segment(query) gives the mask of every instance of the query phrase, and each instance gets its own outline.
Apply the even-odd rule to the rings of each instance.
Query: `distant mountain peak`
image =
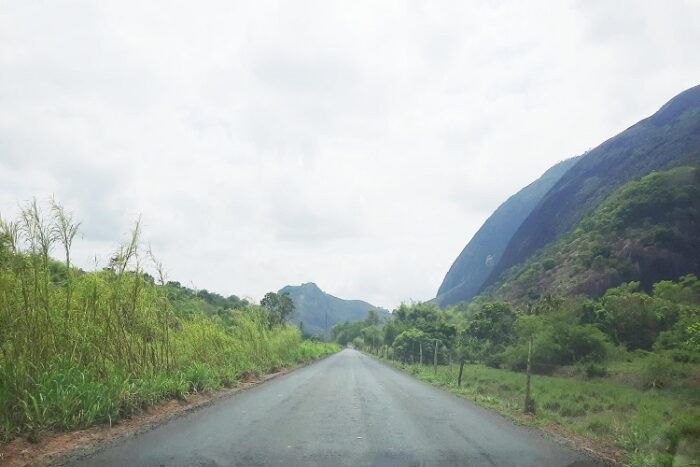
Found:
[[[348,300],[339,298],[325,292],[315,282],[307,282],[297,286],[286,286],[279,290],[280,293],[287,293],[294,302],[296,311],[291,321],[298,324],[302,322],[306,333],[321,335],[326,335],[333,325],[347,321],[355,321],[365,319],[369,310],[374,309],[379,311],[380,318],[385,319],[389,316],[389,311],[360,300]]]

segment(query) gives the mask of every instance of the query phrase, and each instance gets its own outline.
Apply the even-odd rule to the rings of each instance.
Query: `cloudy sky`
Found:
[[[0,215],[12,217],[24,199],[57,197],[84,222],[74,255],[77,263],[89,268],[95,254],[103,261],[128,232],[136,217],[143,217],[144,237],[167,267],[170,278],[200,288],[257,299],[285,285],[312,281],[333,294],[392,308],[401,301],[431,299],[452,261],[486,218],[504,200],[560,160],[583,152],[653,112],[673,95],[700,82],[700,1],[558,1],[354,2],[110,1],[62,1],[4,0],[0,2]]]

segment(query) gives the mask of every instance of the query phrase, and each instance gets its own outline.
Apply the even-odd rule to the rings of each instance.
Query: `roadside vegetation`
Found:
[[[436,385],[517,420],[521,423],[548,428],[562,435],[562,430],[594,440],[605,458],[615,460],[621,448],[625,464],[635,466],[697,466],[700,453],[697,440],[700,433],[700,402],[697,395],[689,394],[691,381],[682,381],[673,389],[644,389],[640,384],[628,382],[639,377],[636,367],[645,366],[645,356],[631,364],[612,365],[609,377],[584,378],[579,375],[563,376],[536,375],[532,382],[532,392],[537,404],[536,414],[524,414],[523,408],[525,376],[521,373],[503,369],[496,369],[480,364],[466,364],[461,386],[457,385],[458,365],[440,365],[435,374],[432,365],[392,363],[422,380]]]
[[[629,283],[610,289],[599,299],[547,295],[518,306],[504,302],[469,302],[443,310],[431,303],[402,304],[393,314],[393,318],[381,327],[372,314],[364,321],[339,325],[332,329],[337,343],[348,344],[392,361],[423,379],[446,387],[479,403],[538,425],[555,424],[568,432],[582,435],[627,452],[625,461],[632,465],[692,465],[700,460],[700,280],[691,274],[676,281],[662,281],[655,284],[651,293],[642,292],[638,283]]]
[[[149,250],[143,249],[139,222],[135,226],[130,238],[114,252],[107,268],[87,272],[75,267],[71,258],[71,248],[80,226],[60,204],[53,202],[45,213],[36,202],[26,204],[16,220],[0,219],[0,441],[7,441],[22,433],[35,440],[42,431],[76,429],[100,423],[114,423],[138,410],[172,398],[186,399],[189,394],[231,386],[245,378],[270,372],[337,351],[338,345],[302,340],[298,329],[285,322],[294,309],[288,297],[269,293],[259,306],[233,296],[225,297],[204,290],[196,291],[167,280],[162,266]],[[63,257],[60,261],[53,258],[55,253]]]
[[[391,360],[423,379],[445,386],[476,401],[532,423],[549,424],[626,452],[626,463],[641,466],[700,465],[700,281],[694,273],[700,272],[700,167],[679,167],[652,173],[622,185],[564,234],[527,260],[505,272],[493,286],[474,299],[440,310],[436,303],[403,304],[393,312],[393,319],[382,326],[371,316],[365,321],[335,326],[332,334],[338,343],[351,345]]]

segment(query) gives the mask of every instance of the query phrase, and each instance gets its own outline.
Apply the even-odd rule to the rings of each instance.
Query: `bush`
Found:
[[[555,317],[552,324],[542,333],[535,338],[533,346],[532,365],[533,371],[544,374],[550,374],[560,366],[575,364],[580,362],[589,363],[598,363],[606,361],[611,352],[611,345],[604,333],[592,325],[586,325],[570,324],[559,317]],[[527,350],[527,345],[522,341],[517,344],[507,347],[503,353],[488,358],[500,361],[512,370],[521,371],[526,368]]]
[[[651,354],[646,359],[642,367],[641,376],[641,383],[644,388],[662,388],[671,386],[677,380],[688,376],[686,371],[682,368],[681,364],[675,363],[669,359],[663,356],[655,354]]]
[[[584,360],[598,362],[603,361],[608,357],[610,350],[610,344],[604,333],[592,325],[575,325],[561,329],[557,329],[558,333],[555,338],[568,355],[568,363],[571,363]]]
[[[577,364],[577,367],[581,373],[582,373],[588,378],[600,377],[604,377],[608,375],[608,371],[607,367],[603,364],[594,362],[585,362]]]
[[[694,456],[700,456],[700,420],[686,415],[683,415],[672,421],[664,431],[662,438],[663,446],[664,450],[671,454],[675,454],[679,451],[681,447],[687,450],[694,450]]]

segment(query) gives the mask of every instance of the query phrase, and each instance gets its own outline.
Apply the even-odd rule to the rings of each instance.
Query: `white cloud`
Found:
[[[55,195],[82,218],[85,238],[75,255],[88,268],[93,252],[104,259],[141,213],[146,237],[177,280],[218,291],[258,298],[287,284],[314,281],[332,293],[392,307],[402,300],[431,298],[455,256],[496,206],[559,160],[582,152],[651,113],[674,94],[696,84],[700,71],[695,44],[700,43],[700,4],[687,2],[422,2],[135,2],[45,2],[7,1],[0,12],[0,213],[11,213],[22,199]]]

